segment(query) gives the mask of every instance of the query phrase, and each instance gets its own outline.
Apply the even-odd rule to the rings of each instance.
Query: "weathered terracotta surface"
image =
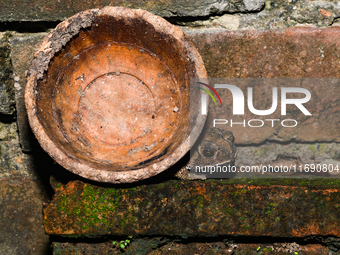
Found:
[[[198,30],[189,30],[185,32],[202,56],[210,78],[340,78],[340,31],[339,27],[321,29],[311,28],[291,28],[286,30],[244,31]],[[286,116],[281,116],[280,101],[276,113],[266,116],[256,116],[246,109],[244,116],[233,116],[231,93],[221,89],[217,91],[230,100],[225,100],[223,107],[214,107],[218,111],[223,112],[223,119],[232,120],[236,122],[247,121],[251,119],[295,119],[299,124],[294,128],[284,128],[277,122],[273,129],[268,121],[265,126],[258,128],[244,127],[239,125],[231,129],[230,124],[225,126],[221,125],[218,127],[227,129],[233,132],[236,144],[256,144],[264,142],[266,139],[271,140],[285,142],[292,140],[299,142],[340,142],[339,126],[340,112],[340,87],[338,83],[325,86],[316,81],[301,85],[311,92],[311,100],[305,106],[313,116],[306,116],[296,107],[288,106]],[[265,85],[254,87],[254,108],[259,109],[270,109],[272,102],[272,88],[276,84],[267,81]],[[240,87],[243,91],[247,101],[247,85]],[[211,113],[207,121],[210,123],[214,117]]]
[[[197,182],[180,182],[172,181],[161,184],[141,186],[123,189],[119,188],[99,187],[77,181],[71,182],[64,187],[60,184],[56,186],[56,194],[52,201],[44,206],[44,218],[46,234],[54,235],[73,236],[104,235],[166,235],[209,236],[214,235],[289,237],[328,236],[340,237],[339,225],[340,183],[336,178],[332,182],[314,179],[310,181],[292,180],[234,180],[222,182],[213,181]]]
[[[86,178],[98,181],[115,183],[132,182],[147,178],[161,172],[179,160],[189,149],[190,122],[189,118],[190,96],[190,78],[206,76],[206,72],[200,55],[185,36],[183,32],[163,19],[146,11],[123,8],[107,7],[99,10],[95,9],[78,14],[59,24],[57,28],[46,36],[40,48],[36,53],[28,73],[28,80],[26,88],[26,106],[31,126],[42,147],[60,164],[67,169]],[[197,129],[191,136],[197,136],[204,123],[205,117],[197,115],[196,123]]]

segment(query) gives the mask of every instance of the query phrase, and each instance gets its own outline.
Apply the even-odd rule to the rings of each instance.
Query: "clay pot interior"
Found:
[[[87,178],[107,182],[129,182],[149,177],[165,169],[177,161],[189,150],[188,141],[190,133],[190,78],[206,75],[203,63],[196,51],[181,31],[164,20],[145,11],[108,7],[96,12],[91,25],[81,29],[58,51],[54,53],[42,78],[34,77],[34,87],[27,86],[30,90],[25,96],[34,97],[27,107],[36,109],[29,115],[32,128],[42,146],[59,163],[68,169]],[[54,30],[45,43],[47,44],[52,40],[63,40],[57,36],[75,24],[79,15],[66,20]],[[163,160],[164,166],[159,165]]]

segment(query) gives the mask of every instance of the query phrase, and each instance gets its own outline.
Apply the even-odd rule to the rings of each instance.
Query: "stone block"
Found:
[[[3,134],[4,139],[0,141],[0,178],[15,178],[20,177],[25,178],[36,179],[37,175],[34,170],[33,161],[31,156],[23,153],[20,147],[19,142],[16,123],[6,124],[0,122],[0,138]]]
[[[262,144],[258,146],[246,146],[238,147],[238,152],[235,164],[237,167],[246,166],[253,166],[268,165],[268,164],[281,166],[280,165],[291,167],[289,166],[293,165],[297,167],[301,166],[303,167],[307,164],[312,164],[316,165],[321,164],[327,164],[329,171],[333,165],[333,170],[337,165],[340,169],[340,162],[339,143],[318,143],[310,144],[298,143],[280,144],[267,142],[269,143]],[[340,171],[334,171],[324,174],[324,176],[339,175]]]
[[[245,0],[241,1],[235,0],[231,0],[220,2],[209,0],[201,0],[197,1],[193,0],[187,1],[182,0],[178,1],[173,0],[169,1],[149,1],[147,2],[135,0],[123,1],[125,0],[114,1],[110,0],[90,1],[83,0],[75,2],[64,0],[48,0],[50,1],[36,0],[32,1],[18,0],[13,1],[9,0],[1,0],[0,4],[3,8],[0,11],[0,21],[61,21],[77,13],[88,9],[99,8],[106,6],[120,6],[138,9],[138,8],[147,10],[157,15],[164,17],[184,17],[207,16],[213,14],[220,14],[226,12],[232,13],[237,12],[241,12],[258,11],[262,9],[264,5],[265,0]]]
[[[297,26],[314,27],[320,27],[339,26],[340,6],[334,1],[322,1],[298,0],[294,1],[278,0],[267,0],[265,7],[261,12],[248,14],[240,14],[240,30],[251,29],[262,30],[269,29],[274,30]]]
[[[39,174],[35,171],[34,159],[30,155],[23,153],[20,147],[17,126],[15,122],[0,122],[0,179],[5,178],[17,178],[19,177],[23,178],[36,179]],[[41,157],[41,152],[39,156]]]
[[[68,242],[63,243],[59,242],[53,242],[53,255],[60,255],[97,254],[123,254],[156,255],[173,254],[177,255],[198,254],[214,254],[218,255],[235,254],[258,254],[267,255],[271,254],[290,255],[296,252],[300,255],[310,255],[329,254],[329,249],[326,247],[319,244],[314,244],[300,245],[296,243],[275,243],[271,244],[255,243],[229,243],[224,241],[217,241],[216,238],[206,238],[204,243],[179,239],[175,240],[171,240],[163,238],[163,243],[158,240],[162,238],[156,238],[150,239],[146,238],[144,239],[140,239],[132,240],[130,244],[124,249],[115,248],[111,241],[108,241],[100,243],[84,243],[80,242],[76,243]],[[161,248],[157,246],[160,244]]]
[[[0,254],[13,255],[32,254],[48,254],[49,250],[49,238],[44,232],[42,214],[41,215],[43,201],[44,203],[47,199],[47,198],[41,189],[41,183],[19,178],[14,178],[10,179],[1,179],[0,184],[0,239]]]
[[[295,181],[287,179],[264,181],[265,185],[259,185],[263,180],[241,180],[230,179],[223,182],[212,181],[198,182],[181,182],[171,181],[159,184],[125,188],[100,187],[78,181],[70,182],[65,186],[57,185],[56,194],[51,202],[44,206],[44,222],[46,233],[52,235],[71,236],[131,235],[178,236],[182,235],[199,237],[206,236],[253,236],[292,237],[323,236],[330,235],[336,237],[340,237],[339,224],[340,184],[338,180],[313,180]]]
[[[24,97],[26,82],[26,72],[33,58],[34,53],[36,52],[42,39],[47,33],[27,34],[20,34],[16,33],[18,34],[14,34],[10,41],[12,49],[11,55],[13,64],[14,72],[14,82],[16,102],[17,114],[17,121],[19,132],[20,143],[21,147],[24,152],[31,152],[31,145],[30,141],[33,135],[30,128],[27,115],[25,106]]]
[[[9,41],[10,34],[0,34],[0,115],[12,115],[15,111],[15,99],[13,83],[13,69],[10,55],[11,49]]]
[[[98,241],[94,242],[83,242],[81,241],[76,243],[72,242],[52,242],[53,252],[54,255],[92,254],[131,254],[147,255],[153,250],[166,243],[167,238],[161,237],[148,238],[138,239],[140,238],[132,239],[127,237],[124,239],[115,241],[119,243],[127,240],[131,241],[128,245],[123,248],[113,244],[114,239],[110,239],[106,238],[101,240],[101,242]]]
[[[238,244],[236,249],[233,254],[237,255],[246,254],[258,254],[269,255],[271,254],[290,255],[292,254],[305,255],[331,254],[329,249],[320,244],[316,244],[300,245],[294,242],[295,243],[285,243],[263,244]]]

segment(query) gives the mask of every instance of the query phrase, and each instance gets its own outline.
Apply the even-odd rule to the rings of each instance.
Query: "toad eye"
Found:
[[[203,141],[199,146],[198,151],[200,155],[206,158],[211,158],[215,157],[217,153],[219,148],[215,143],[208,141]]]

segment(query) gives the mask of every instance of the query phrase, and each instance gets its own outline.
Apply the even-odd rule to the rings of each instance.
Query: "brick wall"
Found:
[[[23,97],[26,80],[26,71],[43,37],[61,21],[78,12],[88,9],[110,5],[144,9],[161,16],[179,27],[185,32],[201,54],[210,77],[339,77],[340,52],[338,44],[340,37],[340,5],[333,1],[316,1],[306,0],[278,1],[265,0],[221,1],[204,0],[196,1],[139,1],[135,0],[121,1],[100,0],[96,1],[38,0],[0,0],[0,165],[0,254],[47,254],[51,251],[49,237],[44,232],[42,216],[42,204],[50,199],[53,192],[48,182],[51,173],[68,174],[65,170],[58,166],[39,146],[31,132],[28,124]],[[288,134],[282,134],[281,138],[270,132],[255,133],[251,142],[242,141],[242,134],[235,132],[236,142],[239,146],[237,165],[248,165],[281,161],[288,164],[294,162],[308,163],[312,158],[316,163],[327,162],[338,163],[340,153],[339,151],[338,110],[328,114],[327,125],[321,128],[327,131],[325,136],[321,137],[317,135],[320,130],[314,129],[307,124],[303,127],[311,132],[306,137],[301,130],[300,138],[291,142]],[[334,109],[338,109],[338,100],[334,98]]]

